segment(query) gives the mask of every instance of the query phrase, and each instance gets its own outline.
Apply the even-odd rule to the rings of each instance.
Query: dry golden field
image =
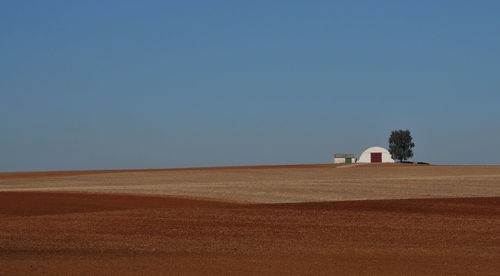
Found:
[[[0,173],[0,191],[66,191],[168,195],[222,199],[236,201],[265,203],[327,201],[377,199],[464,197],[477,197],[500,196],[500,166],[438,166],[385,164],[383,165],[318,165],[284,166],[240,167],[136,171],[101,171],[22,173]]]

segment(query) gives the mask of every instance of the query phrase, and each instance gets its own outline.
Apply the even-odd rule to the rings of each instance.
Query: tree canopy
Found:
[[[407,160],[413,156],[413,149],[415,145],[412,140],[413,139],[409,130],[393,130],[389,138],[389,151],[393,159],[398,160],[401,162]]]

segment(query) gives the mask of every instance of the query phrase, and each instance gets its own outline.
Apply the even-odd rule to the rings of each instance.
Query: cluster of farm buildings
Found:
[[[386,149],[381,147],[370,147],[361,153],[358,158],[353,154],[334,154],[334,163],[395,163],[391,156],[390,152]]]

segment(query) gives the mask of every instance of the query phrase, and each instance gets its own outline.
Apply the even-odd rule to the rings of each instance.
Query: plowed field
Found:
[[[0,173],[0,275],[40,274],[45,275],[170,274],[233,274],[388,275],[498,275],[500,268],[500,167],[408,166],[404,165],[354,166],[313,165],[172,170]]]
[[[0,274],[63,274],[67,275],[84,274],[90,275],[101,274],[288,274],[371,274],[478,275],[497,275],[500,268],[500,198],[475,198],[419,199],[275,204],[244,204],[180,198],[125,195],[70,193],[2,192],[0,198]]]

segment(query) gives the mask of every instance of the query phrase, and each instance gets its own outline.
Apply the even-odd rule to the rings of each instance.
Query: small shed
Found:
[[[346,164],[354,163],[356,162],[356,158],[354,154],[334,154],[334,162],[335,164],[342,163],[348,163]]]

